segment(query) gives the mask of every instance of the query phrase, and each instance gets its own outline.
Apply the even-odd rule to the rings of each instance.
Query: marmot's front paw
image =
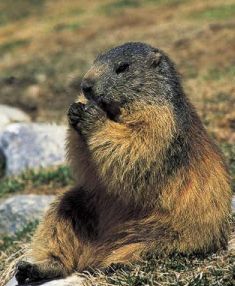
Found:
[[[37,265],[24,261],[20,261],[17,265],[17,268],[15,276],[17,281],[18,281],[19,285],[22,284],[30,282],[40,281],[42,278],[42,276],[37,266]]]
[[[76,130],[81,134],[86,134],[96,126],[97,126],[97,122],[101,121],[105,118],[105,114],[103,110],[102,110],[96,105],[92,103],[85,104],[78,102],[80,103],[73,103],[70,107],[68,113],[69,124]]]
[[[77,126],[81,120],[81,118],[83,114],[85,111],[85,104],[79,102],[79,103],[74,102],[74,103],[70,105],[67,115],[68,115],[69,124],[76,129]]]

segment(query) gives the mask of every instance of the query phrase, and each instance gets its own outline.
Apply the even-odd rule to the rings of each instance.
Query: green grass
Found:
[[[5,53],[10,53],[15,49],[20,48],[18,47],[23,47],[27,46],[30,42],[30,40],[28,39],[18,39],[16,40],[10,41],[0,45],[0,53],[1,55]]]
[[[169,5],[175,5],[185,3],[186,1],[188,2],[191,0],[142,0],[142,2],[143,4],[148,3],[154,4]]]
[[[128,8],[136,8],[140,6],[141,5],[141,1],[139,0],[117,0],[112,2],[111,2],[100,7],[99,6],[99,10],[103,11],[106,14],[111,14],[117,11],[118,10],[122,10]]]
[[[1,0],[0,3],[0,25],[3,25],[17,21],[27,17],[31,15],[37,15],[41,13],[42,12],[45,1],[46,0]]]
[[[126,9],[131,8],[136,8],[145,6],[149,4],[164,5],[180,4],[186,1],[184,0],[117,0],[101,6],[99,7],[99,11],[101,11],[105,14],[110,15],[108,14],[112,15]]]
[[[56,25],[53,30],[56,32],[67,31],[75,31],[81,28],[82,27],[81,23],[77,22],[73,22],[71,23],[61,23]]]
[[[5,195],[14,193],[18,192],[23,191],[26,185],[22,179],[20,178],[5,178],[7,179],[3,179],[0,183],[0,198],[4,197]]]
[[[42,169],[40,172],[30,171],[29,172],[22,175],[22,179],[26,181],[26,182],[31,181],[33,185],[33,186],[37,187],[37,186],[53,184],[51,185],[59,187],[64,187],[72,183],[72,177],[69,168],[65,166],[61,166],[55,170],[46,170]]]
[[[220,80],[226,78],[233,79],[235,76],[235,65],[230,65],[222,68],[216,67],[209,69],[207,73],[204,77],[205,80]]]
[[[201,20],[209,20],[217,21],[233,19],[235,16],[235,4],[226,4],[226,5],[214,7],[209,8],[205,10],[194,12],[191,13],[191,16],[196,19]]]
[[[29,240],[32,234],[35,230],[39,222],[37,221],[33,221],[24,226],[24,228],[13,235],[9,236],[5,236],[1,237],[0,248],[0,253],[1,251],[5,251],[9,248],[13,246],[16,241],[22,241]]]
[[[225,253],[221,253],[205,256],[189,255],[185,256],[177,254],[164,258],[153,257],[150,259],[136,265],[134,265],[128,270],[125,268],[119,270],[108,276],[104,274],[98,274],[99,278],[102,278],[106,281],[101,284],[104,285],[112,285],[135,286],[147,285],[152,286],[156,285],[167,286],[224,286],[232,286],[234,281],[234,265],[235,257],[234,253]]]
[[[214,136],[220,140],[219,138],[221,135],[220,133],[224,132],[222,128],[218,131],[219,130],[214,130],[212,129],[223,126],[220,124],[225,124],[223,128],[228,128],[228,129],[231,133],[233,130],[233,126],[232,128],[233,123],[232,116],[230,121],[225,119],[226,115],[232,112],[232,106],[233,106],[235,102],[235,97],[234,99],[231,91],[228,92],[220,90],[213,90],[215,91],[211,93],[209,97],[204,97],[203,102],[203,107],[201,110],[201,117],[205,125],[208,126],[212,134],[212,136]]]
[[[55,188],[69,186],[72,182],[72,177],[69,168],[64,166],[61,166],[54,170],[49,170],[43,169],[39,171],[29,171],[17,177],[9,177],[5,178],[0,181],[0,198],[10,194],[21,192],[28,188],[35,188],[41,186],[47,186],[51,188]]]
[[[52,32],[71,31],[75,31],[83,27],[83,25],[80,21],[80,17],[83,13],[84,15],[85,10],[81,8],[74,8],[74,9],[68,12],[67,15],[70,15],[68,16],[72,17],[71,21],[61,22],[58,23],[53,27]]]
[[[198,77],[198,71],[195,67],[194,65],[189,62],[188,63],[184,63],[184,65],[182,67],[183,73],[183,77],[189,79],[194,79]]]
[[[21,231],[16,232],[16,234],[11,236],[7,236],[1,237],[0,242],[0,277],[3,278],[2,273],[9,265],[12,262],[24,253],[24,250],[25,244],[29,243],[34,232],[38,224],[38,221],[33,221],[24,226],[26,227],[24,227]],[[1,284],[1,280],[0,278],[0,282]]]
[[[207,104],[209,106],[218,105],[218,103],[223,103],[227,102],[230,98],[231,94],[224,92],[222,92],[220,91],[213,94],[215,95],[209,98],[204,99],[205,104]]]

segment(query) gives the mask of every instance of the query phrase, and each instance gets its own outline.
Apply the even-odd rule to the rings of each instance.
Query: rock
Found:
[[[40,219],[43,214],[49,206],[49,205],[53,200],[55,196],[41,195],[34,195],[17,195],[13,197],[9,198],[5,200],[0,203],[0,218],[1,216],[0,225],[0,235],[12,235],[21,230],[29,223]]]
[[[77,286],[85,284],[83,283],[85,279],[81,277],[74,275],[71,276],[65,279],[56,280],[48,282],[47,282],[41,285],[50,286]]]
[[[27,284],[27,286],[41,285],[46,286],[80,286],[84,284],[85,279],[77,275],[73,275],[65,279],[54,280],[49,282],[47,282],[40,284],[37,283]],[[18,284],[15,278],[13,278],[5,285],[8,286],[17,286]]]
[[[1,130],[6,126],[12,123],[17,122],[30,122],[30,117],[25,113],[19,109],[17,108],[12,107],[5,105],[1,105],[0,103],[0,130]]]
[[[7,281],[9,282],[5,285],[8,286],[17,286],[18,284],[14,276],[10,281]]]
[[[66,134],[66,126],[61,126],[43,123],[16,123],[8,125],[0,134],[0,148],[4,154],[6,159],[6,175],[13,175],[18,174],[28,169],[58,165],[65,163],[65,150],[64,146]]]

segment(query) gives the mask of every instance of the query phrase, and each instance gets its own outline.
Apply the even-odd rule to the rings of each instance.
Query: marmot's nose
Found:
[[[83,79],[82,83],[81,84],[81,88],[84,94],[86,95],[92,93],[93,89],[94,83],[91,79]]]

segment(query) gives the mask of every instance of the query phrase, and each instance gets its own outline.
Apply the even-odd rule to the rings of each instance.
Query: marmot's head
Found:
[[[102,109],[106,111],[109,116],[115,118],[120,112],[120,108],[134,101],[155,102],[170,100],[177,96],[177,93],[181,94],[180,90],[180,84],[179,79],[173,64],[165,54],[160,50],[143,43],[133,42],[116,47],[103,54],[99,55],[94,62],[94,64],[84,77],[81,86],[85,97],[99,105]]]

